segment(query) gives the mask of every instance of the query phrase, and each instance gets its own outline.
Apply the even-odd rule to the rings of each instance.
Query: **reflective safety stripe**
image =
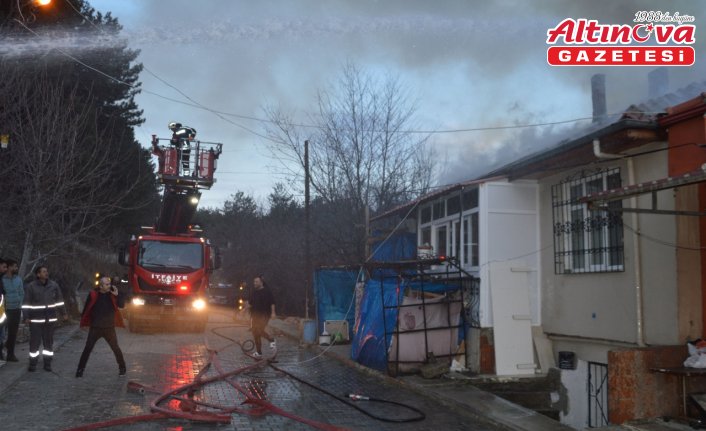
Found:
[[[61,306],[65,304],[62,300],[62,302],[58,302],[53,304],[45,305],[22,305],[23,310],[24,309],[38,309],[55,308]]]
[[[1,324],[6,320],[6,316],[4,313],[1,317],[0,315],[0,324]]]
[[[47,320],[50,322],[55,322],[59,320],[56,318],[51,318]]]
[[[33,323],[45,323],[46,320],[44,319],[31,319],[30,322]]]
[[[45,356],[53,356],[53,351],[44,350],[43,349],[42,354]]]
[[[29,352],[29,356],[33,358],[39,356],[39,351],[35,352]]]

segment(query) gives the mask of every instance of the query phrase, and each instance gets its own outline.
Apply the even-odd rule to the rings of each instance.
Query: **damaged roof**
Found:
[[[706,80],[690,84],[671,93],[636,104],[631,105],[620,114],[608,115],[601,121],[593,123],[573,134],[576,138],[566,139],[549,148],[543,149],[502,166],[473,179],[442,187],[421,197],[372,217],[371,221],[385,218],[404,211],[410,211],[418,205],[463,188],[489,181],[505,178],[511,180],[523,178],[540,178],[558,171],[584,165],[598,159],[593,155],[592,142],[596,139],[601,139],[601,146],[604,151],[616,153],[657,140],[665,139],[666,135],[663,128],[658,123],[658,119],[665,114],[668,108],[688,100],[696,95],[706,92]]]

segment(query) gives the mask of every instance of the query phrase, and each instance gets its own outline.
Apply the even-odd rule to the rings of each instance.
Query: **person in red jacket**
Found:
[[[126,364],[117,340],[116,327],[125,327],[119,309],[124,307],[124,297],[115,286],[111,284],[111,278],[107,276],[101,276],[97,287],[91,290],[88,296],[81,316],[80,327],[89,327],[88,337],[77,368],[76,377],[83,377],[83,372],[95,343],[102,337],[106,340],[113,352],[118,363],[120,376],[124,376],[126,372]]]

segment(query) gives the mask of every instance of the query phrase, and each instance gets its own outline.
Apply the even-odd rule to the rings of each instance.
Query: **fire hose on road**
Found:
[[[347,429],[301,417],[275,406],[268,401],[257,398],[233,379],[239,375],[264,367],[276,357],[276,350],[271,358],[265,359],[254,358],[243,348],[244,353],[257,362],[229,371],[224,371],[217,353],[236,344],[242,346],[240,342],[235,342],[219,350],[213,349],[207,345],[209,356],[205,366],[201,369],[192,382],[161,393],[149,404],[152,413],[135,416],[129,416],[88,424],[66,429],[63,431],[85,431],[143,422],[172,418],[176,418],[199,422],[218,423],[226,424],[231,422],[231,413],[259,416],[271,412],[325,431],[343,431]],[[221,406],[196,400],[192,398],[196,391],[209,384],[222,381],[229,383],[232,387],[245,396],[245,400],[242,404],[249,407],[231,406]],[[128,383],[128,389],[139,393],[160,392],[156,389],[132,381]],[[172,400],[178,400],[179,410],[168,408],[165,404]],[[212,365],[217,372],[216,376],[204,377],[205,373]],[[203,410],[199,407],[207,408],[212,410]]]
[[[385,422],[400,423],[414,422],[424,420],[426,417],[425,413],[415,407],[399,402],[366,396],[357,394],[347,394],[343,396],[339,396],[329,391],[279,367],[273,364],[273,360],[268,360],[269,367],[296,380],[333,398],[349,406],[374,419]],[[414,412],[416,415],[406,418],[390,418],[377,415],[361,407],[351,401],[365,401],[383,403],[392,405]],[[226,327],[212,328],[211,332],[234,343],[240,344],[243,351],[247,354],[245,346],[239,342],[216,331],[218,329],[225,328]]]
[[[158,394],[150,403],[151,413],[135,416],[127,416],[66,429],[63,431],[84,431],[165,419],[180,419],[198,422],[229,424],[233,413],[255,416],[273,413],[306,424],[316,429],[327,431],[344,431],[344,428],[298,416],[274,405],[268,401],[257,396],[236,381],[237,376],[268,366],[277,371],[313,388],[377,420],[397,423],[419,421],[425,419],[425,414],[419,409],[402,403],[354,394],[339,396],[323,388],[305,380],[273,364],[276,359],[276,349],[270,358],[256,358],[249,353],[252,349],[252,341],[241,342],[220,333],[216,330],[234,327],[230,325],[211,329],[212,333],[232,342],[221,349],[214,349],[205,344],[209,355],[205,365],[201,368],[192,382],[163,392],[157,389],[132,381],[128,382],[128,390],[144,394],[148,392]],[[246,398],[241,405],[223,406],[194,399],[195,392],[211,383],[222,381],[227,383]],[[400,419],[378,416],[356,405],[361,401],[367,401],[391,404],[415,412],[414,416]],[[237,345],[242,349],[243,353],[256,362],[228,371],[224,369],[219,356],[219,352]],[[206,377],[206,373],[212,366],[217,375]],[[168,403],[173,400],[177,401],[178,409],[170,408]]]

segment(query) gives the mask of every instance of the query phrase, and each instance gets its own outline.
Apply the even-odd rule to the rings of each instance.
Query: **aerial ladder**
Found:
[[[153,226],[145,227],[142,235],[132,237],[127,247],[120,254],[120,263],[128,267],[128,281],[131,297],[127,307],[128,327],[133,333],[148,329],[152,330],[179,325],[201,332],[205,329],[208,319],[206,303],[206,291],[212,271],[220,266],[218,249],[201,235],[202,231],[193,221],[202,191],[210,189],[215,182],[214,175],[218,158],[222,152],[222,144],[196,140],[196,129],[172,121],[168,126],[172,133],[171,139],[152,136],[152,153],[158,157],[158,178],[163,190],[160,212]]]

